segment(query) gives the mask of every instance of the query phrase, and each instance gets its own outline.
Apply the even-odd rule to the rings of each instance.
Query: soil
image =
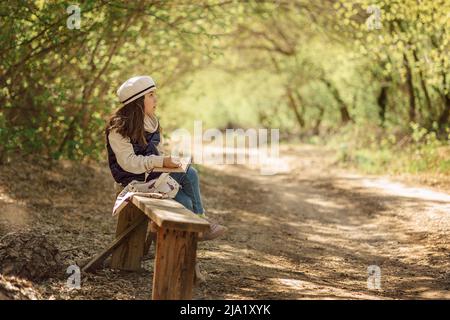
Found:
[[[332,151],[307,145],[283,146],[280,153],[284,170],[274,175],[261,175],[259,168],[246,165],[198,166],[204,204],[209,216],[229,227],[227,235],[221,239],[199,243],[198,260],[206,281],[194,288],[194,299],[450,299],[450,184],[447,176],[429,186],[423,185],[427,180],[411,177],[368,176],[337,168]],[[153,259],[144,260],[142,272],[123,272],[104,268],[92,274],[82,273],[80,290],[69,287],[67,268],[78,261],[92,257],[114,239],[116,219],[110,216],[114,200],[113,181],[106,163],[77,163],[69,161],[15,160],[0,167],[0,238],[27,231],[46,238],[45,242],[56,245],[62,270],[39,281],[26,280],[33,293],[31,298],[54,299],[150,299],[153,270]],[[370,282],[369,270],[377,270],[380,282]],[[0,282],[16,281],[15,278],[3,277]]]

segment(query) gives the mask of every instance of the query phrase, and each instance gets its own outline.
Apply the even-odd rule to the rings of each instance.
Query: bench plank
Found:
[[[140,209],[153,221],[160,227],[164,228],[188,231],[193,232],[203,232],[209,230],[209,222],[199,217],[179,203],[171,199],[157,199],[139,196],[133,196],[132,201],[133,204]]]

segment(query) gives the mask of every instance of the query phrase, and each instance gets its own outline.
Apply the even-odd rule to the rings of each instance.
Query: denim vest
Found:
[[[107,132],[106,137],[109,166],[113,177],[116,182],[121,184],[124,187],[133,180],[144,181],[144,180],[148,181],[155,178],[159,177],[162,173],[149,173],[146,180],[145,177],[145,173],[140,174],[136,174],[128,172],[121,168],[117,161],[116,156],[111,147],[109,141]],[[157,148],[160,142],[160,136],[159,127],[154,133],[146,132],[144,133],[147,144],[146,146],[142,146],[135,142],[131,141],[134,151],[136,155],[141,155],[145,156],[154,155],[158,155],[160,154]]]

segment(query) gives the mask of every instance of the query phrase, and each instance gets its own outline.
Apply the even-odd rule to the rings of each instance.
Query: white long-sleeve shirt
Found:
[[[112,130],[108,135],[108,139],[111,147],[121,168],[129,172],[136,174],[146,173],[156,167],[163,167],[163,155],[148,155],[150,156],[136,155],[135,153],[129,137],[125,137],[123,136],[115,130]],[[144,126],[145,130],[152,133],[155,132],[158,127],[158,121],[155,116],[153,118],[146,115],[144,119]],[[161,140],[160,144],[162,144]]]

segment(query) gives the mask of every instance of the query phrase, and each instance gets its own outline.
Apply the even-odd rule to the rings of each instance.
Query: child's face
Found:
[[[156,91],[152,91],[144,95],[144,110],[147,115],[151,116],[155,114],[157,103]]]

